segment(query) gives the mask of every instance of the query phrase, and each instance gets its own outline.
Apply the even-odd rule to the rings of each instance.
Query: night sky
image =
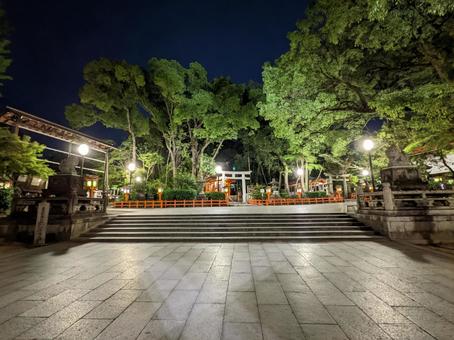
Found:
[[[144,66],[151,57],[175,59],[185,66],[192,61],[198,61],[206,67],[210,77],[228,75],[236,82],[261,81],[261,69],[264,62],[273,60],[288,49],[287,32],[294,30],[296,21],[303,17],[308,1],[296,0],[264,1],[233,0],[223,1],[150,1],[48,0],[2,0],[13,32],[10,37],[13,63],[8,72],[14,79],[5,83],[2,105],[9,105],[54,121],[67,125],[64,115],[64,106],[78,101],[78,90],[83,85],[82,72],[83,66],[91,60],[101,57],[126,60]],[[120,139],[120,134],[96,126],[87,132],[101,138]]]

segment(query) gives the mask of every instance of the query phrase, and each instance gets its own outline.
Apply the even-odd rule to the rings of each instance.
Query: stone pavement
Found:
[[[179,215],[202,214],[206,215],[227,214],[258,214],[305,213],[346,213],[346,203],[326,203],[324,204],[310,204],[300,205],[278,206],[263,206],[243,205],[224,207],[171,208],[163,208],[147,209],[141,208],[137,209],[133,208],[109,208],[107,213],[114,214],[156,215]]]
[[[91,243],[87,244],[63,243],[31,250],[0,251],[0,339],[58,338],[63,339],[313,339],[452,339],[454,335],[454,258],[394,242],[356,241],[358,242],[217,244],[209,243],[165,243],[127,244]]]

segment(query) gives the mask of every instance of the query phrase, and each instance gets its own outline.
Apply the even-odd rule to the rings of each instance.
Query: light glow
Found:
[[[364,140],[362,145],[364,150],[369,151],[371,151],[374,147],[375,146],[374,142],[370,139],[366,139]]]
[[[83,156],[86,156],[89,152],[89,146],[86,144],[81,144],[80,146],[79,144],[78,150],[79,154]]]

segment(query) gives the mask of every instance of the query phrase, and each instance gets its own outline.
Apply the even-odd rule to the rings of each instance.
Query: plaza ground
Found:
[[[424,249],[384,240],[380,242],[360,241],[313,243],[77,243],[62,243],[36,249],[0,248],[0,339],[58,338],[63,339],[267,339],[452,339],[454,332],[454,258]]]

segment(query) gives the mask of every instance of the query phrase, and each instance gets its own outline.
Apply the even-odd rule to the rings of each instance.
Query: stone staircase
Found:
[[[81,235],[79,241],[90,242],[134,242],[207,241],[215,242],[226,241],[297,241],[350,240],[362,240],[381,239],[373,230],[345,214],[220,214],[198,215],[147,215],[125,214],[114,217],[106,223]]]

